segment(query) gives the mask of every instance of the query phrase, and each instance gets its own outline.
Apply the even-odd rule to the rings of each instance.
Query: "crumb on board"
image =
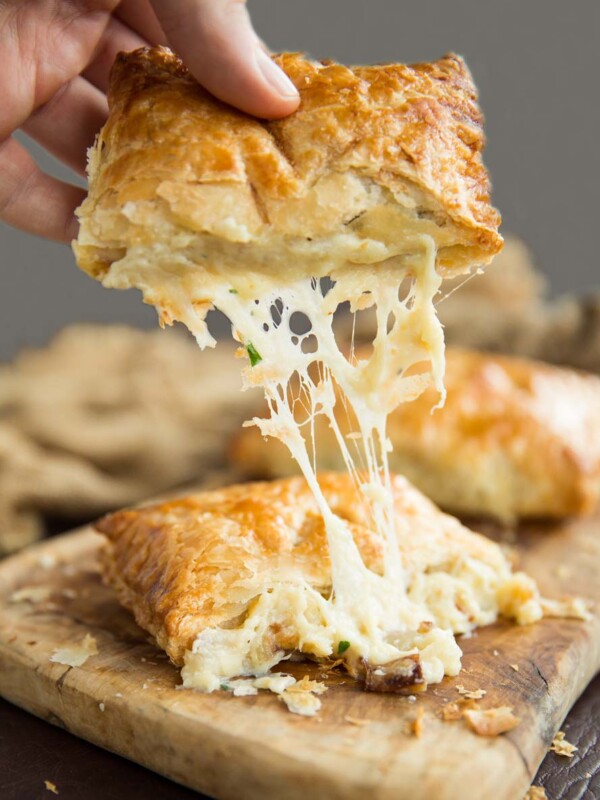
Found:
[[[47,791],[51,792],[56,795],[60,794],[59,793],[57,786],[52,782],[48,780],[44,780],[45,787]]]
[[[483,698],[486,694],[486,690],[480,688],[476,690],[470,690],[466,689],[463,685],[459,684],[456,688],[460,695],[468,699],[474,700],[478,700]]]
[[[105,710],[105,706],[104,702],[100,702],[98,705],[100,712],[104,712]]]
[[[549,749],[557,754],[557,755],[572,758],[574,754],[578,749],[578,748],[566,740],[564,731],[558,731],[552,742],[552,743]]]
[[[520,668],[518,664],[510,664],[510,668],[514,671],[517,672],[519,672]]]
[[[281,693],[279,696],[285,703],[290,712],[304,716],[313,716],[318,712],[321,707],[321,702],[319,698],[310,692],[293,692],[288,689]]]
[[[51,662],[58,663],[73,667],[78,667],[83,665],[89,657],[98,653],[96,639],[87,633],[83,640],[78,644],[69,645],[65,647],[56,649],[50,657]]]
[[[289,710],[293,713],[305,716],[313,716],[317,713],[321,706],[321,702],[317,695],[327,691],[327,687],[321,682],[311,680],[307,675],[298,681],[285,690],[279,695]]]
[[[532,785],[527,792],[523,800],[548,800],[548,798],[544,788],[540,786],[534,786]]]
[[[258,689],[266,689],[276,694],[280,694],[295,683],[295,679],[293,676],[282,673],[273,673],[258,678],[253,681],[253,685]]]
[[[316,695],[321,694],[327,690],[327,686],[321,682],[309,679],[307,675],[297,682],[293,676],[283,673],[276,673],[256,678],[244,678],[229,680],[221,684],[221,689],[232,693],[236,696],[248,696],[257,695],[259,690],[263,689],[270,691],[279,696],[291,712],[305,716],[314,716],[321,707],[321,702]]]
[[[496,649],[493,650],[493,655],[495,656],[499,656],[500,654],[498,650]]]
[[[301,680],[292,685],[288,691],[299,692],[310,692],[316,694],[321,694],[327,691],[327,686],[321,682],[309,679],[308,675],[305,675]]]
[[[423,707],[419,707],[417,711],[416,715],[412,721],[410,726],[411,732],[416,738],[421,738],[423,734],[424,728],[424,711]]]
[[[46,569],[50,569],[56,566],[57,562],[56,558],[53,554],[49,553],[42,553],[38,558],[38,564],[41,568]]]
[[[450,702],[442,708],[441,714],[443,721],[453,721],[461,719],[463,715],[464,709],[458,702]]]
[[[478,708],[478,703],[470,698],[462,697],[456,701],[449,702],[441,709],[441,717],[443,721],[455,721],[463,718],[464,712],[468,709],[474,709]]]
[[[227,683],[229,689],[236,697],[258,695],[258,688],[254,686],[252,680],[245,679],[237,679],[229,680]]]
[[[481,736],[496,736],[509,731],[516,727],[520,723],[520,719],[514,715],[511,707],[504,706],[487,709],[465,709],[463,715],[472,731]]]
[[[580,597],[567,597],[559,600],[554,600],[542,598],[540,603],[545,617],[562,618],[572,618],[587,621],[592,618],[588,603]]]

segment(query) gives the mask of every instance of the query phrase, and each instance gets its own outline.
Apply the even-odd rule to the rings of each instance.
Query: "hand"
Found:
[[[279,118],[294,111],[299,101],[296,89],[282,71],[271,61],[254,31],[243,0],[30,0],[0,0],[0,194],[0,219],[16,227],[49,238],[67,242],[77,235],[77,223],[73,213],[85,195],[83,190],[43,174],[25,148],[11,136],[19,127],[71,168],[84,175],[87,150],[107,116],[106,92],[110,68],[118,52],[150,44],[168,44],[177,51],[199,82],[219,98],[247,112],[263,118]]]

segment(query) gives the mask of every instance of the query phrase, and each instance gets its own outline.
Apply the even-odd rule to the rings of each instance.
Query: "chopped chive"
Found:
[[[250,361],[252,367],[256,366],[260,362],[262,361],[262,357],[251,342],[245,345]]]
[[[339,642],[338,647],[338,654],[340,655],[342,654],[349,649],[351,645],[349,641],[343,640]]]
[[[231,288],[227,291],[232,294],[238,294],[238,291],[236,289],[232,288]]]
[[[232,688],[228,685],[223,683],[220,685],[220,689],[224,691],[230,691],[231,689]]]

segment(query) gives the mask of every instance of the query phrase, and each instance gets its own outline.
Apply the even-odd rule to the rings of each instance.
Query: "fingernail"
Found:
[[[287,98],[294,98],[298,97],[298,91],[292,82],[288,77],[259,46],[256,49],[256,62],[266,82],[281,96]]]

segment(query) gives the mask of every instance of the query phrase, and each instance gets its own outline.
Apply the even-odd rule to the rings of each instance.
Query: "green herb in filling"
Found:
[[[252,367],[256,366],[256,365],[262,361],[262,357],[251,342],[245,345],[249,358]]]

